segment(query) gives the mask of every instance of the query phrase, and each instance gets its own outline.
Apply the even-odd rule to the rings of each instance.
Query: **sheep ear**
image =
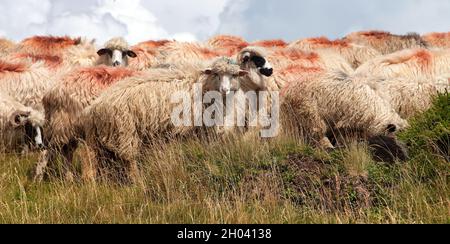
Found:
[[[389,124],[386,129],[387,131],[387,132],[391,133],[395,133],[397,130],[397,126],[393,124]]]
[[[105,54],[110,54],[111,52],[111,50],[106,48],[105,48],[98,50],[97,54],[100,56],[107,55]]]
[[[203,73],[207,75],[211,75],[213,73],[211,69],[206,69],[208,70],[204,70]]]
[[[13,127],[17,127],[22,126],[26,124],[29,116],[30,114],[30,112],[22,111],[17,111],[11,116],[10,120],[10,124],[11,123]]]
[[[249,74],[249,72],[244,70],[240,70],[242,71],[239,71],[238,76],[241,77],[245,76]]]
[[[128,56],[132,58],[136,58],[137,56],[137,54],[133,51],[132,50],[128,50],[127,53]]]
[[[242,57],[242,62],[245,63],[249,61],[251,57],[251,54],[249,52],[245,52]]]

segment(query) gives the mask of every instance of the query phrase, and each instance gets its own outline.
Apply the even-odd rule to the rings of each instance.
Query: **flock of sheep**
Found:
[[[170,119],[174,105],[170,100],[172,93],[183,90],[192,93],[192,84],[200,82],[203,86],[203,92],[217,91],[225,96],[231,91],[256,92],[279,91],[281,103],[280,118],[282,131],[297,131],[307,142],[327,150],[337,146],[333,133],[344,131],[356,132],[358,138],[365,140],[379,136],[395,137],[395,133],[408,127],[408,119],[428,109],[435,95],[450,88],[450,33],[394,35],[386,32],[372,31],[353,33],[341,39],[311,38],[288,43],[281,40],[270,40],[251,43],[235,36],[216,36],[204,43],[184,43],[173,41],[146,41],[130,47],[123,38],[113,38],[98,51],[94,42],[79,38],[43,36],[32,37],[16,43],[0,38],[0,133],[3,150],[41,150],[41,156],[35,170],[35,179],[40,180],[54,168],[58,156],[62,157],[66,179],[71,180],[74,176],[73,156],[80,143],[85,143],[88,149],[82,167],[82,177],[93,180],[112,169],[128,180],[139,181],[139,156],[154,143],[191,136],[206,128],[190,126],[175,127]]]

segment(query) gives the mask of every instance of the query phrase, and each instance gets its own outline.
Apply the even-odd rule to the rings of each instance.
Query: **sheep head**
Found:
[[[33,139],[33,141],[37,147],[42,148],[44,145],[43,140],[41,121],[33,121],[35,120],[39,120],[43,118],[35,118],[36,115],[34,115],[29,111],[24,111],[18,110],[13,113],[10,118],[9,122],[13,129],[15,129],[24,128],[26,133],[26,137]]]
[[[274,71],[267,57],[268,57],[264,48],[258,47],[248,47],[241,50],[237,57],[237,60],[241,68],[249,73],[246,76],[241,78],[241,84],[245,91],[252,90],[267,90],[267,78],[272,76]]]
[[[203,75],[206,76],[203,83],[205,91],[218,91],[224,95],[226,95],[233,91],[237,91],[240,87],[239,78],[248,75],[248,71],[243,70],[232,60],[228,58],[219,58],[212,63],[209,68],[208,68],[203,71]]]
[[[130,50],[128,43],[122,38],[113,38],[106,43],[104,48],[101,49],[96,53],[104,59],[103,64],[116,67],[121,66],[128,66],[128,58],[136,58],[137,54],[134,51]]]

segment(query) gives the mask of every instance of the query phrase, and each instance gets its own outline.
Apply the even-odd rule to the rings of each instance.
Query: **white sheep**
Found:
[[[32,64],[27,62],[21,63],[9,62],[0,60],[0,90],[4,93],[12,97],[23,105],[31,107],[43,113],[44,109],[42,103],[42,99],[44,95],[54,84],[56,79],[61,76],[63,72],[54,72],[48,69],[44,64],[40,62]]]
[[[83,109],[90,105],[102,92],[119,81],[132,76],[138,75],[138,73],[129,69],[118,67],[110,67],[102,65],[102,66],[78,68],[71,71],[67,74],[48,91],[43,98],[43,104],[45,111],[46,122],[45,129],[45,149],[37,165],[35,180],[41,181],[45,172],[46,165],[53,165],[58,155],[62,155],[66,179],[70,180],[73,178],[72,169],[72,159],[81,137],[79,129],[78,119]]]
[[[424,39],[430,48],[431,47],[436,48],[449,49],[450,47],[450,32],[443,33],[439,33],[433,32],[435,33],[429,33],[422,36],[422,39]]]
[[[316,71],[312,70],[303,73],[294,80],[279,89],[281,98],[281,129],[287,131],[300,131],[308,140],[326,148],[334,148],[327,136],[330,132],[353,130],[363,132],[359,136],[367,139],[373,136],[388,134],[404,128],[408,125],[392,108],[390,104],[384,100],[368,85],[351,79],[344,72],[329,72],[321,70]],[[243,76],[239,79],[241,87],[247,91],[277,90],[275,77],[268,76],[260,72],[261,68],[254,64],[246,62],[247,51],[243,50],[241,54],[241,68],[247,71],[248,75]],[[250,55],[258,55],[254,53]]]
[[[379,95],[385,100],[389,102],[399,115],[404,119],[409,119],[431,108],[435,97],[440,93],[443,93],[450,90],[450,74],[431,79],[426,77],[409,78],[404,77],[385,79],[371,76],[369,77],[357,77],[357,79],[368,84]]]
[[[397,35],[382,31],[362,31],[349,34],[343,40],[360,45],[368,46],[373,48],[379,52],[384,55],[392,53],[406,49],[417,48],[428,48],[427,42],[423,40],[419,34],[415,33],[410,33],[406,35]]]
[[[129,62],[128,58],[136,58],[137,54],[132,50],[130,49],[129,45],[125,39],[121,37],[117,37],[112,39],[105,43],[104,48],[101,48],[97,53],[100,57],[98,61],[97,60],[97,65],[102,64],[115,67],[120,66],[128,66]]]
[[[0,38],[0,55],[3,56],[8,54],[13,51],[13,49],[17,46],[15,45],[17,44],[12,41],[4,38]]]
[[[293,47],[298,48],[302,50],[320,52],[324,50],[335,52],[345,58],[346,61],[355,69],[367,61],[381,55],[381,53],[370,47],[362,45],[354,44],[347,40],[336,40],[332,41],[323,36],[319,38],[310,38],[299,40],[290,44],[289,47]]]
[[[433,78],[450,73],[450,50],[448,49],[439,50],[417,49],[409,49],[383,56],[381,56],[367,62],[359,67],[355,72],[356,74],[365,75],[376,75],[385,78],[408,77],[413,78],[424,77]]]
[[[306,138],[320,146],[326,148],[334,148],[327,136],[329,133],[348,132],[358,132],[358,136],[367,139],[372,137],[394,133],[407,127],[407,122],[400,117],[393,109],[389,103],[381,98],[371,87],[363,83],[350,79],[345,75],[341,73],[333,73],[329,74],[312,75],[289,85],[283,93],[282,102],[282,122],[285,128],[289,128],[300,131]]]
[[[146,147],[153,145],[172,137],[181,137],[190,135],[198,128],[193,125],[188,126],[175,126],[171,118],[172,111],[180,105],[172,102],[172,95],[178,91],[186,92],[194,98],[195,94],[194,83],[203,84],[203,92],[212,90],[227,93],[232,89],[233,80],[247,72],[241,70],[238,65],[232,65],[229,59],[222,58],[213,62],[213,64],[204,69],[195,68],[175,71],[170,72],[162,76],[156,73],[139,78],[133,77],[118,83],[106,91],[89,107],[84,110],[82,117],[82,124],[84,125],[87,144],[96,152],[97,158],[103,166],[106,161],[115,161],[124,164],[128,176],[136,183],[139,173],[137,159]]]

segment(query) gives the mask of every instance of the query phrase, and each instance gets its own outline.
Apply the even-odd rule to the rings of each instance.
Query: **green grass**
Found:
[[[160,151],[150,152],[142,162],[145,187],[135,186],[120,186],[109,183],[89,183],[83,182],[69,183],[57,180],[37,184],[30,181],[28,175],[39,155],[23,157],[4,154],[0,156],[0,223],[450,223],[449,178],[448,143],[450,123],[450,109],[449,94],[438,98],[433,109],[411,121],[412,128],[398,136],[409,146],[411,159],[407,162],[391,164],[376,163],[372,160],[365,144],[351,143],[344,149],[328,153],[313,148],[286,137],[264,142],[231,137],[220,141],[206,143],[198,140],[176,142],[163,146]]]

